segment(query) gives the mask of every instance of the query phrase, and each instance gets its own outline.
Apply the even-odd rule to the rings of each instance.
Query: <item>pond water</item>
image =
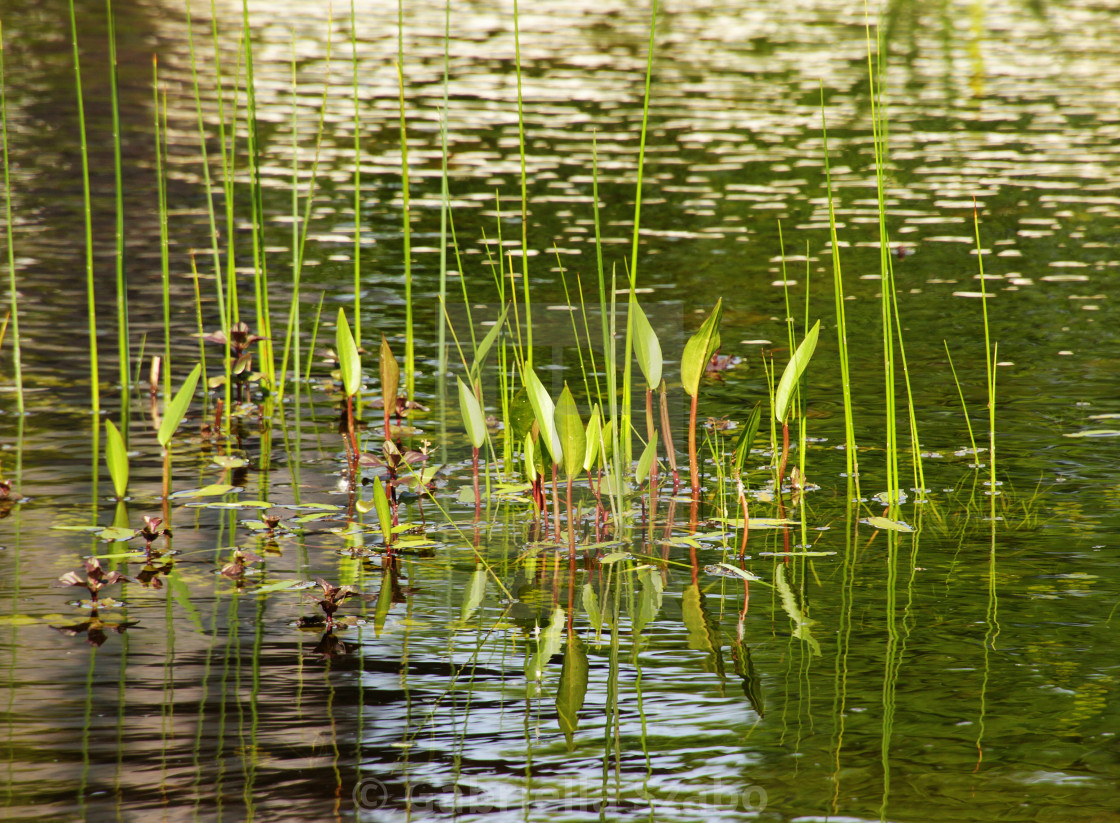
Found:
[[[6,819],[549,820],[1106,820],[1120,803],[1117,620],[1116,468],[1120,203],[1120,30],[1109,2],[894,1],[872,11],[871,39],[882,36],[886,222],[925,481],[914,480],[901,368],[896,378],[904,503],[888,509],[876,499],[888,486],[881,308],[880,222],[864,5],[818,0],[774,4],[663,2],[658,9],[636,258],[631,255],[651,9],[615,0],[522,3],[502,2],[407,2],[354,4],[295,2],[249,3],[262,229],[253,234],[240,3],[122,3],[116,15],[130,352],[128,501],[116,504],[91,403],[81,159],[69,22],[63,4],[2,3],[14,249],[27,414],[17,414],[11,327],[0,350],[0,475],[13,485],[0,507],[0,631],[6,686]],[[702,382],[699,417],[743,422],[769,391],[765,364],[789,360],[789,334],[823,323],[803,394],[805,491],[788,528],[751,528],[745,580],[717,564],[737,565],[736,503],[711,458],[738,435],[703,429],[705,496],[695,515],[663,475],[657,506],[631,499],[624,527],[600,536],[588,518],[575,563],[542,530],[524,493],[494,493],[476,519],[470,461],[453,375],[465,374],[449,333],[451,377],[439,373],[443,111],[453,229],[447,313],[463,345],[501,310],[492,267],[498,258],[532,286],[536,366],[555,398],[567,380],[586,420],[589,405],[569,306],[585,293],[596,375],[602,379],[594,184],[605,270],[622,284],[634,263],[640,300],[662,340],[677,456],[684,468],[688,401],[680,385],[680,348],[722,297],[721,351],[743,362]],[[224,276],[232,224],[242,319],[254,323],[254,238],[268,269],[273,338],[282,339],[306,203],[292,203],[293,164],[303,199],[316,172],[300,285],[302,370],[282,405],[240,405],[233,438],[202,435],[222,390],[199,394],[172,447],[169,500],[148,387],[148,358],[164,351],[153,53],[166,103],[172,370],[176,386],[199,358],[196,282],[205,332],[221,322],[192,74],[197,72]],[[367,400],[378,395],[377,336],[383,332],[402,363],[406,327],[398,49],[405,97],[416,400],[405,442],[430,440],[439,480],[431,498],[403,494],[399,519],[415,525],[394,555],[384,553],[375,513],[352,509],[333,360],[307,351],[334,345],[337,309],[354,309],[356,223]],[[76,2],[90,158],[101,416],[120,422],[113,153],[105,6]],[[822,122],[826,124],[848,333],[859,487],[848,477]],[[107,586],[95,621],[75,589],[53,585],[91,556],[138,581]],[[358,588],[332,632],[299,623],[320,608],[292,584],[317,578]],[[746,461],[752,518],[776,518],[769,425]],[[88,526],[142,528],[145,516],[164,518],[174,551],[145,566],[137,547]],[[220,119],[236,140],[238,186],[227,226],[218,144]],[[983,305],[995,349],[995,492],[992,496]],[[523,101],[528,255],[522,258],[517,52]],[[494,355],[483,379],[488,412],[500,416]],[[365,449],[377,452],[380,412],[365,408]],[[236,548],[259,556],[244,573],[232,567]],[[206,344],[210,377],[222,370],[220,347]],[[594,498],[582,480],[575,499],[588,515]],[[360,190],[355,221],[355,96]],[[282,520],[268,531],[255,500]]]

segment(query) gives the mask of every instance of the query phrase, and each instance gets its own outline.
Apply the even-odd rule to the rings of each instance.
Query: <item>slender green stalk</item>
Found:
[[[974,461],[977,466],[980,465],[978,449],[971,424],[967,405],[955,368],[947,342],[943,342],[953,378],[961,403],[970,442],[974,456]]]
[[[158,58],[153,54],[153,90],[155,117],[154,126],[160,234],[162,304],[164,332],[163,389],[165,402],[171,402],[171,354],[169,233],[168,218],[167,183],[163,164],[166,153],[167,116],[165,95],[163,100],[162,115],[162,124],[158,78]]]
[[[445,301],[447,296],[447,259],[448,219],[450,207],[448,169],[448,133],[449,83],[449,59],[451,7],[450,0],[445,1],[445,21],[443,83],[443,104],[440,118],[441,126],[441,201],[440,224],[439,293],[441,301]],[[437,339],[439,370],[441,374],[447,374],[446,327],[442,311],[438,319]]]
[[[522,73],[520,49],[519,11],[518,0],[514,0],[513,9],[516,84],[517,90],[518,125],[520,166],[521,206],[522,273],[526,323],[526,345],[524,355],[527,368],[533,369],[533,345],[530,288],[529,279],[528,218],[527,181],[522,84]]]
[[[361,308],[361,179],[360,162],[361,158],[360,137],[360,119],[357,41],[357,24],[354,0],[350,1],[350,21],[351,37],[354,150],[354,168],[353,175],[354,197],[353,205],[354,217],[353,281],[354,287],[354,334],[356,345],[361,349],[362,333]],[[297,376],[299,370],[297,365],[296,370]]]
[[[115,214],[115,230],[116,252],[115,258],[119,371],[121,386],[120,430],[127,445],[129,436],[129,415],[131,380],[129,357],[129,337],[125,251],[123,187],[120,119],[117,74],[117,61],[114,17],[110,0],[106,0],[107,32],[108,37],[110,94],[114,158]]]
[[[398,50],[397,71],[399,88],[401,165],[402,171],[402,233],[405,286],[405,372],[406,394],[409,401],[413,401],[415,385],[415,365],[412,296],[410,193],[403,68],[404,53],[403,48],[403,0],[398,0]]]
[[[88,336],[90,355],[91,404],[93,439],[94,476],[98,458],[100,425],[99,421],[100,409],[96,306],[93,265],[93,237],[89,161],[77,33],[77,26],[74,0],[69,0],[69,11],[73,52],[82,171],[85,242],[85,259],[88,325]]]
[[[624,370],[622,407],[623,449],[625,462],[629,465],[631,455],[632,381],[633,324],[632,319],[638,270],[638,256],[644,161],[651,91],[652,71],[658,10],[658,0],[654,0],[651,14],[642,119],[639,146],[631,259],[629,269],[630,296],[628,305],[627,322],[623,354]]]
[[[989,457],[990,491],[992,499],[992,511],[994,519],[995,505],[994,499],[997,493],[995,437],[995,409],[996,379],[995,364],[991,339],[983,264],[983,252],[980,235],[978,211],[974,200],[974,225],[978,262],[978,269],[981,288],[981,302],[984,332],[986,363],[986,379],[988,399],[989,425]]]
[[[22,430],[25,407],[22,370],[21,340],[19,326],[19,315],[15,271],[13,219],[11,203],[10,168],[8,142],[5,66],[5,56],[3,38],[2,21],[0,21],[0,146],[2,146],[5,207],[5,227],[7,246],[8,278],[11,331],[13,344],[13,365],[18,413],[20,417],[20,426]],[[22,456],[22,438],[19,438],[19,461]]]
[[[823,90],[822,84],[821,102],[822,136],[824,143],[824,155],[829,214],[829,223],[833,269],[834,301],[839,361],[844,409],[846,474],[853,479],[857,498],[859,496],[858,455],[854,429],[854,413],[849,366],[844,287],[836,225],[834,195],[832,186]]]

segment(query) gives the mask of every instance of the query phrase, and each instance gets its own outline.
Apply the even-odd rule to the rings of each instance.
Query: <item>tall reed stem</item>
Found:
[[[14,236],[12,217],[6,98],[5,57],[3,38],[2,21],[0,21],[0,144],[3,154],[3,169],[5,204],[5,225],[7,245],[8,279],[11,329],[13,342],[13,363],[17,405],[21,430],[25,408],[22,372],[22,361],[18,303],[15,273]],[[21,460],[22,448],[19,454]]]

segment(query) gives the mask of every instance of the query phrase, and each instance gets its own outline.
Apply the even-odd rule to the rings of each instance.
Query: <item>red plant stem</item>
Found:
[[[668,407],[667,394],[664,381],[662,380],[660,396],[661,431],[666,454],[672,474],[674,495],[679,492],[680,482],[674,447],[672,439]]]
[[[570,475],[567,480],[566,499],[568,509],[569,555],[571,561],[575,561],[575,517],[572,492],[573,482]]]
[[[479,467],[479,449],[475,446],[472,450],[474,492],[475,500],[475,515],[476,521],[480,516],[480,490]]]
[[[653,411],[653,388],[648,386],[646,396],[647,443],[655,441],[657,433],[654,422]],[[655,459],[651,468],[649,481],[651,489],[657,485],[658,472],[657,467],[657,462]]]
[[[691,398],[689,430],[688,435],[688,442],[690,465],[690,473],[692,496],[695,498],[699,496],[700,490],[698,463],[696,445],[696,423],[698,403],[698,396],[694,394]]]
[[[741,506],[743,518],[743,529],[739,553],[740,560],[745,556],[748,539],[749,527],[748,505],[745,493],[740,485],[739,496],[739,501]]]
[[[554,538],[558,543],[560,539],[560,509],[558,485],[558,467],[556,463],[553,463],[552,472],[553,500]]]
[[[788,423],[783,420],[783,448],[780,463],[775,492],[780,502],[782,498],[782,487],[788,460],[789,446],[789,432]]]

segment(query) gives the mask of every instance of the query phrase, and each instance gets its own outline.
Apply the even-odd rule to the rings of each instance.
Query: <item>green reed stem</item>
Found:
[[[115,258],[119,371],[121,387],[120,431],[127,445],[129,436],[129,415],[131,380],[129,357],[129,329],[125,264],[125,248],[123,184],[117,60],[114,16],[112,11],[111,0],[106,0],[107,31],[109,54],[109,73],[111,112],[113,135],[115,203],[115,230],[116,252]]]
[[[155,115],[154,123],[160,238],[161,281],[164,334],[163,391],[165,403],[169,403],[172,397],[171,364],[170,282],[168,196],[164,162],[167,150],[166,142],[167,128],[166,94],[163,98],[162,123],[158,79],[158,58],[153,54],[153,99]]]
[[[99,368],[98,361],[96,304],[94,284],[93,257],[93,236],[88,144],[87,140],[75,11],[74,0],[68,1],[70,19],[77,103],[82,171],[85,242],[85,259],[91,386],[91,411],[93,418],[93,456],[95,471],[98,458],[100,426]]]
[[[854,429],[854,413],[849,366],[845,300],[838,236],[836,228],[834,193],[832,185],[823,89],[822,82],[821,100],[822,136],[824,144],[824,156],[829,215],[829,223],[833,269],[834,302],[840,370],[844,408],[846,473],[848,477],[853,478],[856,494],[859,498],[858,455]]]
[[[450,0],[445,1],[445,21],[443,83],[443,105],[440,118],[441,128],[441,197],[440,230],[439,293],[441,301],[445,301],[447,296],[447,258],[448,220],[450,208],[448,169],[449,148],[448,143],[449,75],[450,21]],[[447,374],[446,329],[443,313],[440,313],[437,329],[438,369],[441,374]]]
[[[353,143],[354,155],[354,166],[353,175],[354,197],[353,203],[354,215],[353,282],[354,288],[354,336],[356,344],[360,351],[362,338],[361,303],[361,172],[360,168],[361,154],[360,139],[359,70],[358,65],[355,2],[350,0],[350,21],[352,73],[353,123],[354,139]]]
[[[5,66],[5,55],[3,39],[2,21],[0,21],[0,145],[2,151],[5,204],[5,227],[7,246],[9,307],[13,349],[13,366],[16,392],[17,408],[22,429],[25,404],[22,370],[21,340],[19,326],[19,315],[15,271],[13,218],[11,202],[10,168],[8,138]],[[19,440],[21,447],[18,459],[22,459],[22,438]]]
[[[403,47],[403,0],[398,0],[398,49],[397,70],[399,89],[401,166],[402,172],[402,232],[405,287],[405,376],[406,396],[409,401],[413,400],[415,387],[415,367],[412,295],[411,240],[409,171],[403,71],[404,52]]]
[[[520,46],[519,11],[518,0],[514,0],[513,9],[516,85],[517,89],[518,125],[519,144],[521,201],[521,229],[522,273],[526,323],[526,346],[524,352],[524,361],[527,368],[533,369],[533,347],[532,324],[529,274],[528,217],[527,179],[523,107],[522,72]]]

